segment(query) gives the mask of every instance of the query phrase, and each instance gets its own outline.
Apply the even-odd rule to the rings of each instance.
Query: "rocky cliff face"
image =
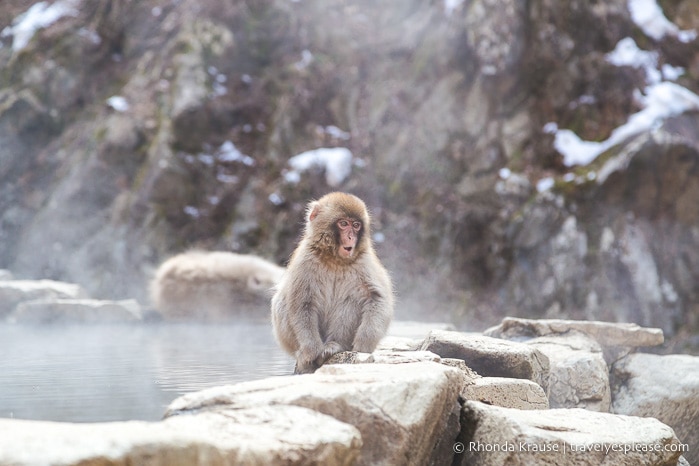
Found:
[[[465,326],[495,323],[503,315],[589,318],[626,321],[663,328],[669,335],[696,330],[699,300],[699,179],[696,175],[699,158],[699,39],[699,7],[691,0],[664,1],[649,20],[641,2],[620,0],[605,2],[534,0],[438,2],[404,1],[397,5],[371,1],[201,1],[143,2],[58,0],[50,4],[8,0],[0,7],[0,264],[19,275],[80,282],[93,296],[144,299],[147,277],[163,258],[192,246],[254,253],[283,264],[294,245],[306,200],[338,188],[363,196],[372,209],[377,225],[377,248],[395,277],[404,314],[449,315]],[[340,169],[324,158],[298,169],[287,164],[291,156],[322,147],[346,147],[353,157]]]

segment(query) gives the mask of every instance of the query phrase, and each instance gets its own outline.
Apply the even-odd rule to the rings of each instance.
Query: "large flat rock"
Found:
[[[699,464],[699,357],[687,355],[659,355],[639,353],[627,356],[616,363],[612,369],[612,411],[616,413],[656,418],[673,428],[679,439],[689,445],[689,451],[683,454],[690,464]]]
[[[359,455],[362,442],[356,428],[309,409],[293,406],[265,406],[236,410],[225,410],[192,416],[175,417],[159,422],[142,422],[138,421],[88,424],[74,424],[0,419],[0,466],[25,466],[58,465],[66,466],[93,465],[128,466],[137,465],[188,466],[218,466],[238,464],[261,465],[351,465]]]
[[[87,294],[79,285],[51,280],[2,280],[0,283],[0,317],[5,316],[14,310],[15,306],[21,302],[33,300],[65,298],[69,299],[88,298]]]
[[[464,381],[464,375],[460,370],[432,362],[418,362],[405,364],[360,364],[324,365],[315,374],[271,378],[205,390],[180,397],[171,403],[166,412],[167,416],[260,406],[295,405],[314,410],[356,427],[361,433],[363,445],[357,464],[374,465],[428,465],[433,458],[445,458],[443,448],[451,457],[453,441],[458,433],[458,397]]]
[[[434,352],[443,358],[452,358],[464,360],[467,366],[476,371],[479,375],[493,377],[503,377],[528,379],[538,383],[546,392],[548,387],[549,365],[548,357],[535,348],[525,344],[486,336],[449,331],[433,330],[424,341],[421,350]]]
[[[677,464],[680,456],[679,443],[671,428],[652,418],[640,418],[588,411],[581,409],[521,410],[498,407],[468,400],[464,406],[462,421],[464,435],[460,440],[464,452],[457,456],[461,465],[478,466],[538,465],[577,466],[609,465],[622,466],[665,466]]]
[[[606,361],[609,365],[635,348],[657,346],[664,342],[663,330],[656,328],[645,328],[633,323],[619,323],[596,321],[587,321],[552,319],[528,319],[507,317],[498,325],[488,329],[483,333],[489,336],[516,341],[522,341],[532,338],[543,336],[564,334],[571,331],[575,331],[583,333],[595,340],[603,349]]]
[[[25,323],[87,323],[128,323],[142,321],[141,307],[136,300],[122,300],[118,301],[87,299],[42,299],[19,303],[9,318],[12,322]]]

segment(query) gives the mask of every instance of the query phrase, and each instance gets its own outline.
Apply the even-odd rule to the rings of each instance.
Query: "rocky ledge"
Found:
[[[80,285],[52,280],[23,280],[15,279],[10,271],[0,269],[0,321],[5,320],[12,323],[126,323],[142,321],[144,317],[140,304],[136,300],[130,299],[117,301],[92,299]]]
[[[634,325],[580,321],[507,319],[484,335],[434,329],[424,340],[388,337],[374,354],[340,353],[314,374],[275,377],[189,393],[171,402],[161,422],[124,422],[93,424],[74,424],[0,419],[0,465],[60,464],[65,465],[107,464],[230,465],[234,464],[411,465],[496,465],[517,464],[540,465],[673,465],[699,462],[699,440],[695,428],[699,419],[699,357],[635,353],[636,348],[662,343],[662,332]]]

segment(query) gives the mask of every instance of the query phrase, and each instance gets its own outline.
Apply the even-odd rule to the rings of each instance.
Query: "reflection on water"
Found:
[[[0,417],[59,421],[86,422],[125,420],[159,420],[169,402],[181,394],[213,386],[293,373],[293,360],[281,351],[273,340],[270,323],[246,323],[231,325],[167,324],[107,326],[44,326],[0,325]]]

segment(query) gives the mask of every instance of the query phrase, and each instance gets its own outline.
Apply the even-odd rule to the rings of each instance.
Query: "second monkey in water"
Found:
[[[343,351],[372,352],[386,333],[393,315],[394,295],[390,277],[376,255],[371,242],[370,218],[364,202],[354,195],[335,192],[310,203],[307,210],[305,230],[302,239],[292,255],[286,271],[272,299],[272,321],[276,338],[282,348],[296,358],[296,374],[313,372],[335,353]]]

